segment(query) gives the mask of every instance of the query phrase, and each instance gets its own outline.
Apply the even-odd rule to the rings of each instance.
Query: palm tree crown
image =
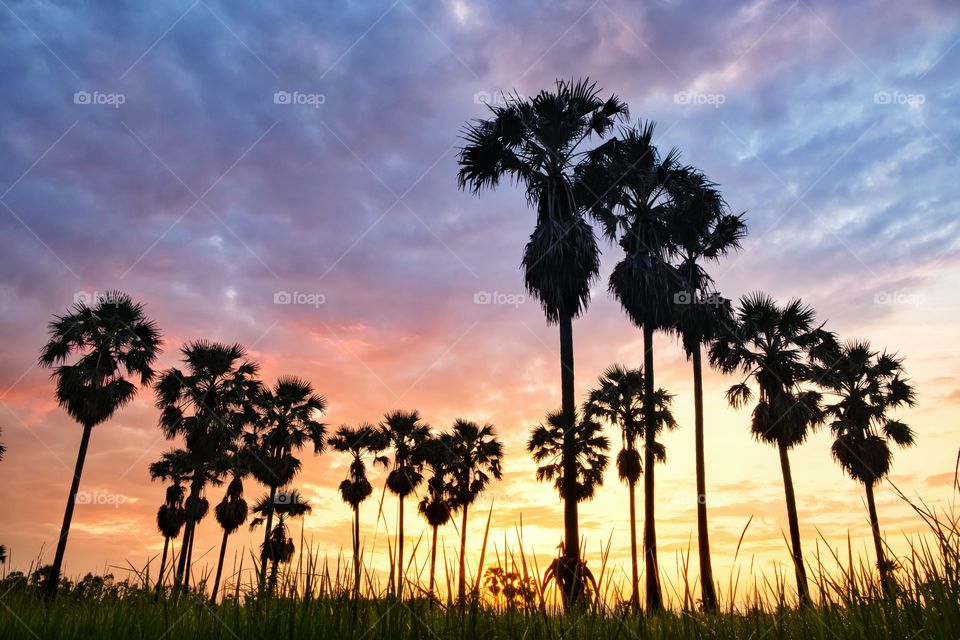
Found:
[[[575,430],[576,452],[576,467],[575,498],[579,503],[593,498],[597,489],[603,482],[603,475],[609,461],[607,453],[610,446],[609,439],[603,435],[602,427],[595,417],[585,417],[579,420]],[[539,481],[552,481],[561,498],[567,500],[566,491],[563,481],[563,466],[561,462],[562,443],[565,430],[561,412],[552,412],[546,417],[546,421],[533,429],[527,443],[527,449],[532,455],[534,461],[540,464],[535,475]]]

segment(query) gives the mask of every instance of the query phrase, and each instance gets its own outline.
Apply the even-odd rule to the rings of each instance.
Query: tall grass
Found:
[[[242,559],[217,605],[210,604],[204,590],[208,576],[198,575],[196,592],[175,594],[168,589],[156,598],[148,571],[139,572],[134,580],[115,584],[90,576],[49,602],[39,596],[39,588],[24,576],[10,575],[0,582],[0,639],[148,638],[367,639],[498,638],[633,639],[686,638],[748,639],[800,638],[819,639],[855,639],[960,638],[960,517],[954,503],[943,513],[917,501],[909,503],[928,526],[928,534],[910,540],[910,552],[898,560],[896,586],[889,594],[882,589],[874,568],[855,557],[848,540],[845,557],[827,545],[818,545],[810,570],[816,603],[798,610],[782,571],[758,578],[742,594],[738,575],[730,578],[720,614],[700,613],[693,595],[698,587],[688,581],[673,588],[681,606],[653,617],[634,612],[619,604],[627,598],[610,576],[608,539],[595,572],[598,592],[590,604],[562,613],[555,588],[541,584],[543,562],[523,551],[522,526],[517,529],[518,548],[488,544],[489,520],[473,585],[473,596],[467,603],[453,603],[448,596],[428,598],[420,580],[424,568],[411,561],[404,579],[406,599],[393,598],[391,587],[366,570],[361,598],[354,598],[351,557],[320,560],[308,547],[296,564],[285,567],[273,596],[257,596],[255,559]],[[533,584],[531,597],[510,602],[483,589],[484,560]],[[455,558],[444,558],[439,569],[448,595],[456,583]],[[690,554],[677,558],[685,577]]]

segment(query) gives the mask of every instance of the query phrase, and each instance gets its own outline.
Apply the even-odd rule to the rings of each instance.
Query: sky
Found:
[[[523,291],[519,260],[535,218],[521,190],[506,183],[477,197],[456,188],[456,161],[462,127],[509,91],[531,96],[562,78],[588,77],[629,104],[633,121],[654,120],[661,149],[673,148],[719,183],[733,211],[744,211],[750,229],[741,251],[711,268],[721,291],[732,298],[760,289],[782,301],[799,296],[842,338],[864,338],[902,355],[919,395],[916,407],[897,412],[918,434],[915,448],[896,452],[891,481],[878,488],[878,510],[890,544],[901,551],[925,526],[894,489],[945,509],[957,458],[960,360],[957,344],[960,202],[960,5],[946,0],[785,1],[599,0],[592,2],[419,1],[238,3],[223,1],[69,3],[1,1],[0,6],[0,239],[0,424],[8,451],[0,467],[0,542],[9,549],[8,571],[51,560],[81,431],[55,403],[49,372],[36,366],[49,319],[79,301],[119,288],[142,302],[165,336],[158,367],[175,366],[183,343],[201,338],[245,345],[268,383],[287,373],[307,378],[329,400],[328,425],[378,422],[387,410],[416,408],[435,429],[447,429],[457,416],[494,424],[507,449],[504,478],[480,499],[467,529],[475,559],[491,505],[490,551],[522,545],[545,566],[560,539],[562,506],[550,487],[538,484],[523,446],[528,432],[560,402],[558,333]],[[64,568],[68,575],[142,567],[163,548],[153,519],[165,489],[148,477],[147,465],[176,443],[163,440],[151,391],[144,389],[133,403],[94,431],[80,487],[92,499],[76,509]],[[747,412],[727,408],[722,392],[736,380],[708,370],[705,385],[708,488],[715,573],[724,594],[738,571],[741,583],[787,569],[786,518],[777,452],[750,439]],[[668,596],[681,584],[685,556],[696,566],[692,375],[674,337],[656,337],[657,384],[671,390],[680,429],[664,436],[669,460],[656,471],[661,564]],[[806,553],[851,548],[870,562],[869,529],[862,490],[829,458],[830,434],[820,432],[791,454]],[[577,395],[581,399],[607,365],[642,363],[641,336],[605,289],[620,249],[603,243],[603,267],[588,312],[574,324]],[[313,505],[302,535],[331,560],[349,546],[350,514],[335,491],[348,462],[336,453],[305,454],[298,484]],[[581,529],[591,567],[610,543],[609,575],[621,580],[630,569],[625,489],[611,472],[598,498],[581,507]],[[377,519],[382,473],[376,472],[376,496],[362,508],[369,563],[383,568],[396,513],[391,499]],[[197,535],[200,570],[214,558],[221,531],[209,516]],[[256,537],[244,528],[232,540],[228,557],[239,558]],[[441,532],[452,562],[458,532],[451,525]],[[422,525],[408,504],[408,534],[416,542]]]

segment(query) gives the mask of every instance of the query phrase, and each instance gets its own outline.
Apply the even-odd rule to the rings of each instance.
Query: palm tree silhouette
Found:
[[[7,556],[7,551],[5,545],[0,545],[0,564],[5,564]],[[0,442],[0,460],[1,462],[6,452],[6,447]],[[0,428],[0,434],[2,434],[2,428]]]
[[[226,463],[230,470],[231,479],[222,500],[215,508],[215,516],[223,531],[222,539],[217,568],[210,599],[211,605],[215,605],[220,583],[227,545],[229,535],[235,531],[246,521],[248,514],[248,506],[243,497],[243,479],[249,472],[248,453],[242,448],[235,448],[227,453],[228,459]]]
[[[271,564],[269,579],[269,592],[273,593],[276,586],[279,563],[289,563],[295,551],[295,546],[287,526],[287,518],[301,518],[313,509],[297,490],[286,490],[280,489],[262,497],[252,509],[260,516],[253,519],[250,526],[251,530],[264,523],[271,521],[275,513],[278,518],[262,545],[262,554]]]
[[[737,409],[752,401],[753,393],[748,382],[753,381],[759,389],[759,395],[752,413],[751,431],[758,441],[777,446],[779,452],[800,603],[804,606],[809,603],[809,591],[802,553],[797,510],[789,458],[789,450],[805,441],[811,430],[824,421],[820,392],[804,389],[803,385],[811,380],[812,372],[808,359],[827,348],[833,341],[832,335],[815,325],[814,311],[797,298],[780,307],[768,294],[754,293],[741,298],[735,313],[735,324],[721,331],[710,347],[710,361],[726,374],[739,371],[745,375],[744,381],[730,387],[726,394],[729,404]]]
[[[581,502],[592,499],[603,482],[603,475],[608,465],[609,440],[604,434],[601,426],[592,415],[577,420],[574,444],[575,462],[573,482],[569,481],[563,457],[566,444],[567,424],[560,410],[547,415],[545,423],[541,423],[532,430],[527,442],[527,449],[538,466],[536,476],[538,481],[552,482],[561,500]],[[570,593],[572,589],[578,588],[577,599],[585,597],[586,583],[593,583],[593,578],[584,560],[578,560],[579,564],[570,573],[569,560],[565,556],[568,546],[565,541],[563,555],[554,561],[547,573],[548,578],[554,579],[563,594]]]
[[[55,595],[58,586],[79,484],[93,427],[104,422],[134,398],[139,385],[148,385],[154,377],[153,364],[160,350],[161,339],[155,323],[146,317],[143,306],[124,293],[110,292],[93,306],[80,302],[64,315],[55,317],[49,324],[49,340],[42,349],[39,359],[40,366],[53,368],[58,403],[83,427],[79,450],[54,559],[44,588],[47,595]]]
[[[835,398],[833,402],[825,402],[824,411],[835,439],[831,449],[833,457],[850,476],[864,485],[881,583],[888,593],[892,587],[892,566],[885,558],[873,490],[874,486],[889,473],[892,461],[889,441],[905,448],[914,445],[914,433],[907,425],[888,416],[891,410],[905,406],[914,406],[915,390],[904,376],[903,361],[898,355],[873,350],[869,342],[863,340],[846,343],[820,354],[813,371],[819,385]]]
[[[422,422],[418,412],[398,410],[386,415],[380,427],[393,452],[393,462],[386,481],[387,488],[398,497],[398,522],[396,568],[391,570],[391,575],[396,571],[396,580],[394,584],[398,597],[402,598],[404,577],[403,559],[404,537],[404,499],[415,491],[423,481],[424,453],[423,445],[430,437],[430,430],[428,425]]]
[[[361,581],[360,530],[360,506],[372,493],[372,487],[367,477],[366,459],[372,455],[372,464],[386,467],[389,463],[388,458],[379,454],[387,447],[388,443],[383,432],[370,424],[364,424],[355,428],[341,426],[329,441],[330,446],[336,451],[350,454],[351,460],[347,478],[340,483],[339,490],[342,500],[352,507],[354,518],[352,533],[354,573],[354,595],[359,598]]]
[[[639,609],[639,567],[637,549],[635,496],[635,486],[643,472],[643,465],[637,446],[638,439],[645,438],[644,378],[642,369],[628,369],[616,363],[604,371],[599,379],[599,387],[590,391],[583,410],[587,418],[600,418],[621,429],[622,447],[615,460],[620,480],[627,483],[629,494],[629,514],[631,541],[631,593],[630,606]],[[673,397],[662,388],[655,392],[656,434],[660,433],[664,427],[672,430],[678,426],[670,408]],[[666,449],[661,443],[655,442],[654,458],[662,463],[666,461]]]
[[[698,548],[703,610],[715,611],[718,605],[712,570],[707,514],[703,400],[702,345],[709,342],[723,327],[732,325],[730,301],[716,293],[713,281],[703,268],[704,262],[717,260],[731,251],[740,249],[740,241],[746,236],[746,226],[742,215],[731,214],[716,185],[698,171],[686,166],[671,185],[677,204],[670,235],[680,258],[677,270],[683,291],[674,298],[675,324],[688,360],[692,363],[694,391],[695,439],[695,460],[697,495]]]
[[[452,482],[450,476],[455,459],[452,447],[452,434],[445,433],[430,438],[422,444],[423,459],[426,467],[430,468],[430,476],[426,481],[427,492],[418,504],[418,510],[431,528],[432,534],[428,593],[431,600],[434,596],[435,572],[438,530],[450,521],[453,509]]]
[[[503,445],[496,437],[493,425],[489,424],[479,425],[475,422],[457,419],[450,434],[450,447],[453,457],[451,472],[452,485],[451,490],[453,506],[461,511],[461,541],[459,561],[459,573],[458,596],[460,602],[465,602],[466,568],[465,560],[468,508],[489,486],[491,479],[502,480]]]
[[[166,490],[164,503],[158,509],[156,520],[158,529],[164,537],[164,546],[157,578],[156,591],[157,596],[162,591],[170,541],[178,537],[185,523],[186,516],[184,503],[185,493],[183,485],[190,480],[190,464],[188,452],[180,450],[162,453],[160,460],[150,464],[150,475],[152,480],[165,480],[171,483]]]
[[[290,483],[300,471],[301,461],[292,454],[312,443],[314,454],[320,454],[324,451],[326,426],[315,418],[326,413],[327,401],[323,396],[315,394],[312,385],[305,380],[291,376],[280,377],[272,389],[263,391],[256,399],[258,414],[253,431],[247,433],[246,438],[252,475],[268,488],[271,502],[279,487]],[[261,560],[259,586],[263,588],[269,551],[268,538],[272,533],[273,511],[267,511],[264,541],[261,547]]]
[[[228,345],[200,340],[186,344],[181,350],[186,367],[184,372],[173,367],[164,372],[155,385],[158,406],[161,410],[160,425],[167,439],[183,436],[192,468],[190,488],[186,501],[186,528],[174,584],[189,588],[195,527],[210,506],[201,494],[209,482],[218,483],[227,472],[225,452],[242,437],[245,427],[254,420],[253,401],[261,393],[262,385],[256,377],[259,367],[246,359],[246,350],[239,345]]]

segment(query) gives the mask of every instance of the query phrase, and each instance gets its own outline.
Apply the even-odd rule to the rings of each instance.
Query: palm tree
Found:
[[[644,377],[642,369],[628,369],[618,364],[610,367],[603,372],[599,380],[599,387],[590,391],[584,406],[584,415],[590,418],[601,418],[621,429],[622,447],[615,460],[620,480],[627,483],[629,494],[629,513],[631,544],[631,568],[632,588],[630,606],[639,609],[639,569],[636,530],[635,486],[643,472],[643,465],[637,446],[638,439],[645,437]],[[655,392],[656,434],[660,433],[664,427],[672,430],[678,426],[670,408],[673,397],[662,388]],[[660,442],[655,442],[654,456],[657,461],[666,462],[666,449]]]
[[[386,456],[379,455],[388,445],[383,432],[368,423],[355,428],[341,426],[329,441],[330,446],[337,451],[350,454],[351,460],[347,478],[340,483],[339,488],[342,500],[352,507],[354,518],[352,533],[354,574],[354,596],[359,598],[361,577],[360,534],[360,506],[372,493],[372,487],[367,477],[366,459],[373,455],[372,461],[374,465],[388,466],[389,462]]]
[[[271,521],[275,513],[277,517],[277,521],[270,531],[263,544],[263,555],[271,564],[269,580],[269,590],[271,594],[275,590],[279,563],[289,563],[295,551],[295,546],[287,526],[287,518],[300,518],[311,511],[311,507],[297,490],[287,490],[280,489],[262,497],[254,507],[254,513],[260,514],[250,523],[251,530],[265,522]]]
[[[731,386],[726,395],[731,406],[737,408],[747,405],[754,396],[748,382],[753,380],[760,392],[752,414],[751,431],[758,441],[777,446],[782,470],[793,557],[801,606],[809,604],[809,592],[805,566],[803,562],[797,510],[789,458],[789,450],[805,441],[811,430],[824,420],[819,392],[802,388],[814,375],[808,359],[828,349],[833,342],[832,335],[815,324],[814,311],[796,298],[781,307],[767,294],[753,293],[742,298],[735,313],[735,325],[720,332],[710,349],[710,361],[725,373],[742,372],[745,377],[743,382]]]
[[[170,540],[178,537],[185,523],[184,489],[183,484],[189,481],[191,471],[188,451],[176,450],[162,454],[160,460],[150,464],[150,475],[152,480],[164,480],[172,482],[166,489],[165,501],[158,509],[156,520],[158,529],[164,537],[164,546],[157,578],[156,591],[158,596],[162,590]]]
[[[5,564],[7,556],[7,551],[5,545],[0,545],[0,564]],[[6,452],[6,447],[0,442],[0,460],[2,460]],[[2,434],[2,429],[0,429],[0,434]]]
[[[831,449],[833,457],[850,476],[864,485],[881,582],[888,593],[893,585],[891,573],[894,566],[885,559],[874,497],[873,487],[889,473],[892,461],[889,441],[905,448],[914,445],[914,433],[907,425],[888,416],[891,410],[904,406],[912,406],[915,401],[915,391],[904,375],[903,360],[894,354],[875,352],[867,340],[846,343],[819,356],[814,372],[818,384],[836,399],[824,404],[824,411],[835,439]]]
[[[387,488],[398,497],[398,524],[396,566],[390,573],[396,572],[395,592],[402,598],[404,571],[403,567],[404,527],[404,499],[415,491],[423,481],[424,451],[423,445],[430,437],[430,430],[428,425],[422,422],[418,412],[398,410],[386,415],[380,427],[388,443],[388,448],[393,449],[393,462],[386,481]]]
[[[261,391],[261,384],[256,377],[259,367],[246,359],[246,351],[241,345],[228,345],[200,340],[186,344],[181,350],[186,369],[182,371],[172,367],[165,371],[155,385],[158,406],[161,410],[160,426],[168,440],[180,436],[184,438],[192,469],[190,488],[186,501],[186,525],[180,558],[174,583],[189,589],[194,533],[197,523],[207,511],[208,504],[202,493],[209,482],[219,483],[228,470],[226,452],[241,438],[245,428],[254,420],[253,401]]]
[[[146,317],[143,306],[121,292],[112,292],[92,306],[79,302],[65,315],[55,317],[49,324],[49,340],[40,352],[39,365],[53,369],[57,401],[83,428],[77,459],[54,559],[45,588],[48,595],[55,594],[59,583],[64,555],[80,480],[93,427],[106,421],[119,409],[134,399],[139,385],[148,385],[154,377],[153,364],[160,350],[161,339],[155,323]]]
[[[430,476],[426,481],[427,492],[418,505],[418,510],[431,528],[432,534],[428,594],[432,601],[434,595],[435,571],[438,531],[440,527],[445,525],[451,520],[453,509],[452,482],[450,476],[455,459],[453,449],[452,434],[445,433],[429,438],[422,446],[424,463],[430,470]]]
[[[324,451],[326,426],[315,418],[326,413],[327,401],[323,396],[314,393],[313,387],[308,381],[292,376],[279,377],[273,389],[265,391],[257,397],[258,417],[254,424],[254,430],[246,435],[252,475],[263,484],[268,487],[271,501],[280,487],[290,483],[300,471],[301,462],[293,453],[312,443],[314,454],[320,454]],[[268,538],[272,533],[273,511],[267,511],[264,541],[261,547],[261,562],[259,584],[263,589],[269,550]]]
[[[711,341],[723,327],[732,325],[730,301],[716,294],[712,278],[703,269],[704,262],[717,260],[732,251],[740,248],[740,241],[746,236],[746,226],[742,215],[731,214],[717,187],[699,171],[686,166],[671,185],[677,205],[674,212],[671,236],[680,260],[677,270],[683,291],[674,298],[675,322],[686,356],[692,364],[694,389],[695,439],[695,458],[697,501],[698,545],[703,609],[714,612],[718,605],[712,570],[707,513],[704,433],[702,345]]]
[[[474,422],[461,419],[456,419],[450,437],[450,448],[453,456],[451,489],[454,507],[461,510],[461,543],[459,561],[459,574],[458,597],[461,602],[465,602],[466,567],[465,562],[468,507],[489,487],[491,479],[502,480],[503,445],[496,437],[493,425],[487,424],[481,426]]]
[[[552,482],[561,500],[581,502],[592,499],[603,482],[603,475],[608,465],[609,440],[604,434],[601,426],[592,415],[577,420],[577,428],[573,430],[575,435],[574,448],[575,474],[571,483],[567,474],[567,467],[563,458],[568,430],[562,411],[556,411],[547,415],[545,423],[541,423],[533,429],[527,443],[527,450],[538,465],[536,476],[538,481]],[[586,582],[594,582],[584,559],[569,573],[568,557],[560,556],[547,574],[556,580],[562,594],[568,594],[572,588],[569,582],[574,582],[580,591],[576,597],[581,598],[585,595]],[[568,545],[564,544],[564,555]]]
[[[247,452],[242,449],[236,449],[228,453],[231,478],[226,490],[224,497],[215,509],[215,516],[223,531],[222,539],[217,568],[210,599],[211,605],[215,604],[221,579],[227,544],[229,535],[235,531],[246,521],[248,514],[248,506],[243,497],[243,478],[248,473]]]
[[[644,364],[645,422],[655,425],[653,336],[657,330],[673,330],[672,302],[680,287],[678,275],[668,260],[677,253],[671,235],[671,224],[675,218],[679,180],[684,174],[673,149],[664,157],[652,143],[654,124],[648,123],[622,131],[616,141],[601,148],[593,157],[589,170],[605,176],[599,182],[616,185],[590,211],[598,219],[607,238],[618,242],[625,256],[615,267],[609,279],[609,289],[619,301],[630,319],[643,332]],[[662,593],[659,579],[655,519],[654,428],[646,429],[644,489],[645,524],[644,529],[644,551],[646,570],[646,603],[649,612],[662,609]]]
[[[485,188],[495,188],[503,177],[523,183],[528,201],[536,210],[536,224],[524,251],[522,266],[526,289],[541,302],[548,324],[559,324],[560,340],[562,414],[567,426],[564,460],[569,495],[575,493],[575,391],[572,321],[589,306],[590,284],[599,274],[599,249],[592,229],[582,214],[603,198],[608,183],[595,181],[596,172],[585,171],[591,151],[581,148],[588,139],[605,135],[615,124],[628,116],[627,106],[615,96],[602,100],[594,82],[583,80],[576,82],[557,81],[555,92],[543,91],[529,100],[514,94],[504,106],[490,106],[492,117],[467,124],[463,136],[465,143],[459,157],[458,185],[475,193]],[[564,503],[564,526],[566,546],[563,555],[570,591],[564,594],[566,603],[578,598],[582,584],[575,578],[580,556],[577,500]]]

